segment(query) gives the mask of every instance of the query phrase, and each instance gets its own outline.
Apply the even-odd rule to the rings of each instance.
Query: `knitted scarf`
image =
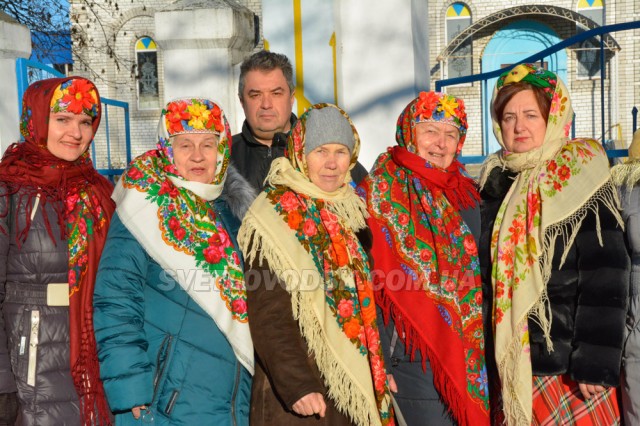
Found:
[[[494,132],[503,149],[487,159],[481,178],[484,182],[493,167],[504,167],[518,173],[498,212],[491,239],[493,302],[493,317],[496,357],[501,383],[506,423],[510,425],[530,424],[532,416],[532,370],[528,329],[528,319],[536,321],[543,330],[548,351],[554,350],[550,337],[551,321],[547,285],[551,272],[556,241],[559,237],[563,243],[562,263],[572,245],[584,219],[591,210],[597,215],[600,203],[609,209],[622,225],[615,188],[610,177],[608,161],[601,145],[590,139],[567,140],[574,113],[564,83],[553,73],[528,64],[519,66],[499,77],[493,99],[502,87],[520,81],[526,81],[543,88],[551,99],[551,104],[544,142],[540,147],[524,153],[510,153],[504,149],[499,121],[493,116]]]
[[[78,77],[41,80],[31,85],[24,93],[21,123],[21,132],[26,142],[11,145],[6,151],[0,164],[0,180],[3,184],[1,197],[5,197],[8,208],[17,208],[9,202],[12,194],[19,194],[18,205],[26,205],[25,218],[15,217],[15,225],[18,247],[26,241],[31,224],[32,210],[37,202],[51,239],[56,242],[45,207],[48,203],[54,210],[61,232],[60,238],[68,242],[68,277],[70,301],[69,310],[71,374],[81,402],[82,424],[109,424],[109,411],[99,373],[96,345],[93,327],[93,292],[99,260],[105,241],[114,206],[110,197],[112,186],[108,181],[97,173],[92,164],[88,151],[72,162],[59,159],[47,150],[49,112],[64,112],[83,113],[92,117],[92,125],[94,136],[100,123],[101,105],[97,89],[90,81]],[[9,214],[8,210],[0,213],[4,218]],[[19,223],[23,219],[25,224],[21,229]]]
[[[328,389],[328,394],[341,412],[345,413],[358,425],[393,425],[394,421],[380,344],[370,272],[365,254],[354,232],[365,227],[365,205],[352,189],[348,172],[344,185],[334,192],[324,192],[309,180],[304,156],[306,112],[299,118],[288,139],[287,157],[274,160],[268,178],[269,185],[249,209],[241,227],[238,239],[247,259],[265,259],[281,281],[285,283],[290,294],[294,316],[319,368]],[[355,146],[351,158],[351,168],[355,165],[359,148],[359,139],[354,127]],[[332,105],[319,104],[310,108],[338,108]]]
[[[372,260],[375,270],[376,301],[382,309],[386,320],[391,316],[405,346],[413,355],[419,350],[425,364],[428,358],[434,377],[434,385],[453,417],[462,425],[488,424],[488,390],[482,324],[482,296],[477,249],[474,239],[459,213],[460,209],[475,207],[479,198],[474,182],[464,174],[464,167],[456,160],[446,169],[436,167],[410,151],[415,151],[415,124],[425,121],[419,117],[421,98],[419,97],[408,105],[399,117],[396,137],[398,145],[380,156],[359,191],[366,196],[369,215],[368,223],[373,235]],[[450,123],[461,130],[462,137],[458,144],[458,153],[464,140],[464,129],[460,124]],[[465,108],[460,103],[454,113],[463,118]],[[438,100],[431,108],[437,111],[443,103]],[[441,120],[427,120],[446,122],[444,113]]]
[[[117,205],[117,212],[122,222],[148,253],[188,294],[214,321],[229,342],[239,362],[253,375],[254,369],[252,344],[248,326],[243,266],[234,238],[230,235],[213,207],[213,201],[221,194],[229,162],[231,135],[227,121],[220,107],[209,99],[178,99],[167,104],[159,121],[157,149],[149,151],[133,160],[116,187],[113,197]],[[173,160],[172,136],[186,133],[214,133],[218,136],[216,172],[213,182],[208,184],[185,180],[178,171]]]

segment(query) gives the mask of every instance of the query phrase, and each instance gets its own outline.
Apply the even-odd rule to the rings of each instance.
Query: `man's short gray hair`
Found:
[[[240,68],[240,72],[238,94],[241,100],[243,99],[243,94],[245,83],[246,74],[251,71],[258,70],[265,72],[272,71],[276,69],[280,69],[285,77],[291,93],[294,91],[293,74],[292,65],[286,55],[268,51],[266,49],[255,53],[243,61]]]

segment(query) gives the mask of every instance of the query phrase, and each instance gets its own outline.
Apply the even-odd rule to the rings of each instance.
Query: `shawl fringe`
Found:
[[[552,320],[550,313],[550,303],[546,288],[551,272],[557,238],[562,238],[563,250],[560,263],[560,268],[564,263],[569,251],[575,240],[583,222],[589,212],[593,212],[598,218],[600,202],[604,205],[615,217],[620,226],[624,228],[624,224],[618,208],[619,203],[616,189],[611,179],[603,184],[582,206],[565,219],[548,227],[544,231],[542,254],[539,260],[545,287],[538,300],[534,303],[529,311],[517,325],[518,329],[523,329],[527,324],[528,318],[537,323],[543,331],[548,352],[553,352],[553,345],[550,335]],[[528,424],[529,419],[518,398],[513,398],[516,394],[512,384],[517,384],[522,379],[518,374],[518,369],[521,353],[522,343],[515,337],[510,343],[504,358],[498,363],[504,382],[509,384],[509,392],[503,394],[505,418],[510,420],[509,424]],[[598,220],[596,230],[600,244],[603,244],[600,224]]]
[[[593,212],[597,219],[599,215],[599,208],[600,202],[613,214],[620,226],[624,229],[624,223],[618,208],[619,202],[616,189],[612,181],[608,180],[578,209],[562,221],[551,225],[543,231],[543,244],[540,262],[545,288],[539,301],[535,303],[529,317],[540,325],[543,331],[548,350],[553,352],[553,346],[550,335],[552,317],[547,318],[546,312],[550,312],[549,299],[546,290],[546,285],[550,279],[557,237],[562,238],[563,250],[559,267],[562,267],[579,231],[584,220],[589,212]],[[598,218],[596,229],[599,243],[603,244],[600,223]]]
[[[489,177],[491,172],[494,168],[499,167],[504,170],[506,167],[499,153],[493,153],[487,157],[482,165],[479,175],[478,184],[480,192],[484,187]]]
[[[522,378],[519,375],[519,364],[522,353],[521,348],[523,343],[517,339],[513,339],[510,343],[504,358],[499,362],[498,367],[501,374],[501,380],[507,384],[507,392],[504,392],[504,386],[502,395],[503,401],[503,409],[505,417],[505,424],[512,425],[529,425],[531,421],[531,414],[527,413],[520,400],[517,396],[518,394],[515,386],[519,385]],[[527,315],[523,320],[518,323],[517,327],[521,328],[527,325]],[[533,383],[531,383],[531,392],[533,392]]]
[[[364,426],[381,424],[378,412],[366,403],[366,399],[357,397],[363,393],[360,388],[354,383],[341,367],[330,348],[324,342],[322,328],[313,311],[311,303],[305,302],[305,292],[294,280],[296,275],[281,273],[292,268],[281,254],[280,248],[270,242],[259,229],[260,225],[250,213],[244,219],[238,234],[238,239],[247,264],[257,259],[260,266],[266,258],[270,267],[285,284],[286,289],[291,295],[293,315],[299,324],[301,332],[308,344],[310,352],[312,352],[321,373],[326,382],[332,384],[328,387],[329,397],[335,402],[337,409],[349,416],[354,423]]]
[[[616,186],[620,187],[624,186],[630,192],[633,187],[640,181],[640,159],[632,159],[634,160],[629,160],[624,163],[611,167],[611,173],[613,182]]]
[[[471,425],[472,421],[465,410],[465,406],[462,396],[445,373],[441,362],[424,342],[416,328],[412,326],[411,322],[405,319],[402,313],[388,296],[385,290],[376,291],[376,302],[383,312],[383,319],[386,325],[390,317],[393,318],[398,335],[404,336],[405,348],[409,351],[411,362],[415,359],[416,352],[420,351],[422,358],[422,365],[423,371],[426,371],[426,364],[428,358],[433,374],[433,382],[441,401],[447,409],[448,416],[454,419],[459,425]]]

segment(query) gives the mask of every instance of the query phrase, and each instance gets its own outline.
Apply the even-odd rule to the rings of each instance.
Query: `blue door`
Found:
[[[495,70],[511,64],[517,63],[530,56],[562,41],[550,27],[534,21],[522,20],[509,25],[496,32],[485,48],[481,61],[483,73]],[[482,83],[483,121],[483,154],[487,155],[501,149],[493,133],[491,121],[490,104],[496,80],[495,78]],[[548,69],[558,74],[566,82],[567,62],[567,55],[565,50],[561,50],[544,59]]]

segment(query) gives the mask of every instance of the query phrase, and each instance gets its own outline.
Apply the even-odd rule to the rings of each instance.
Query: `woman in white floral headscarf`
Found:
[[[608,160],[601,145],[592,139],[568,139],[573,113],[566,86],[556,75],[535,65],[521,64],[501,75],[497,83],[492,104],[494,132],[503,149],[487,159],[481,178],[483,204],[482,209],[481,261],[484,265],[485,302],[492,303],[493,321],[485,327],[493,341],[506,423],[510,425],[548,424],[619,424],[616,390],[619,380],[628,288],[629,259],[626,251],[615,189],[610,177]]]
[[[241,217],[254,197],[253,190],[228,164],[231,136],[226,118],[218,105],[210,100],[186,98],[169,102],[163,112],[159,124],[158,147],[135,159],[118,183],[114,195],[117,207],[100,265],[94,298],[96,335],[102,376],[110,406],[118,415],[118,424],[134,424],[142,416],[143,420],[155,419],[155,424],[186,424],[247,425],[253,360],[253,350],[248,325],[242,262],[235,238]]]

